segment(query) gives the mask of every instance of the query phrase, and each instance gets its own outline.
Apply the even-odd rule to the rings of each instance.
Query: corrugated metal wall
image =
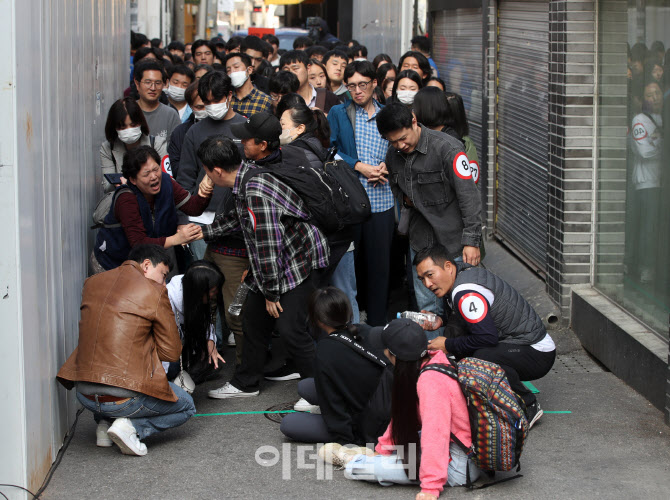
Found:
[[[413,9],[413,0],[354,0],[352,18],[352,37],[368,48],[368,60],[372,60],[379,53],[388,53],[396,64],[402,54],[410,48],[410,41],[412,37]]]
[[[19,360],[9,365],[15,372],[6,372],[4,363],[0,363],[0,375],[3,386],[14,380],[23,394],[21,400],[3,401],[3,411],[11,407],[11,414],[0,417],[11,425],[0,430],[0,442],[4,442],[4,433],[15,431],[23,437],[11,441],[21,449],[3,449],[0,463],[0,479],[37,490],[57,452],[74,414],[74,398],[57,385],[54,377],[58,369],[76,345],[82,284],[87,274],[87,259],[94,233],[89,230],[92,209],[100,194],[99,152],[107,110],[129,83],[129,25],[126,0],[65,0],[45,2],[38,0],[16,0],[0,2],[0,19],[12,39],[14,65],[2,70],[8,73],[1,86],[16,84],[11,99],[15,106],[15,118],[4,108],[3,124],[13,133],[0,135],[0,150],[16,147],[10,164],[2,163],[0,184],[4,226],[11,246],[3,248],[0,254],[16,264],[14,273],[0,266],[0,287],[11,286],[11,308],[1,309],[3,325],[12,325],[3,333],[13,351],[5,354]],[[14,203],[6,204],[4,197],[12,189],[16,195]],[[10,472],[4,467],[22,456],[24,465],[12,464]]]

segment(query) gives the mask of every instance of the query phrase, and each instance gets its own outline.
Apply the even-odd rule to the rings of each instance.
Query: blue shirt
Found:
[[[375,166],[385,161],[387,151],[389,146],[388,141],[382,138],[378,131],[375,118],[381,107],[377,102],[373,100],[375,110],[373,116],[369,117],[365,109],[356,104],[355,133],[355,139],[359,161]],[[370,200],[372,213],[376,213],[386,211],[394,206],[394,198],[389,183],[379,183],[375,185],[369,182],[363,174],[358,173],[359,179],[366,191]]]

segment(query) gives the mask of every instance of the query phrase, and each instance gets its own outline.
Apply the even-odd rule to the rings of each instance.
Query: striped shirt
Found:
[[[238,171],[233,188],[235,199],[235,210],[218,216],[211,225],[202,227],[204,238],[208,243],[230,232],[242,230],[250,261],[253,279],[246,279],[252,290],[260,290],[267,300],[277,302],[281,295],[295,288],[307,278],[313,269],[326,268],[329,262],[329,246],[325,235],[315,226],[307,222],[309,212],[302,199],[287,185],[270,174],[265,173],[254,176],[242,186],[242,179],[249,170],[255,168],[254,164],[243,163]]]
[[[389,145],[387,141],[381,137],[376,124],[376,116],[381,109],[380,105],[373,100],[375,110],[373,116],[369,117],[367,112],[363,107],[355,105],[355,140],[359,161],[376,166],[385,161],[386,155]],[[370,200],[372,213],[384,212],[394,206],[394,200],[389,182],[373,184],[369,182],[363,174],[358,173],[359,179],[366,191]]]

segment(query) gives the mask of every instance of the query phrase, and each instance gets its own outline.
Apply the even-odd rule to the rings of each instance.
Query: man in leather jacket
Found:
[[[182,346],[165,285],[165,278],[170,270],[170,256],[164,249],[156,245],[137,245],[130,253],[127,261],[117,268],[92,276],[85,281],[82,296],[78,346],[58,372],[57,380],[68,389],[76,388],[77,400],[93,413],[98,426],[96,432],[97,446],[110,447],[114,441],[124,454],[142,456],[147,454],[146,446],[141,440],[157,432],[181,425],[196,413],[192,397],[177,385],[168,382],[161,361],[179,361]]]

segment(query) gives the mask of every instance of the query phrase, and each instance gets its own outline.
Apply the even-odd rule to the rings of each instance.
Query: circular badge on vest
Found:
[[[467,157],[464,153],[459,153],[454,159],[453,163],[453,167],[454,171],[459,178],[464,179],[468,179],[472,178],[472,174],[469,163]]]
[[[478,183],[480,170],[479,171],[479,166],[477,162],[473,161],[471,162],[470,163],[470,168],[472,177],[476,185]]]
[[[470,323],[478,323],[485,317],[488,311],[488,304],[482,295],[476,292],[471,292],[463,295],[459,301],[459,309],[464,319]]]
[[[162,171],[173,177],[169,156],[165,155],[162,159],[161,163]]]

